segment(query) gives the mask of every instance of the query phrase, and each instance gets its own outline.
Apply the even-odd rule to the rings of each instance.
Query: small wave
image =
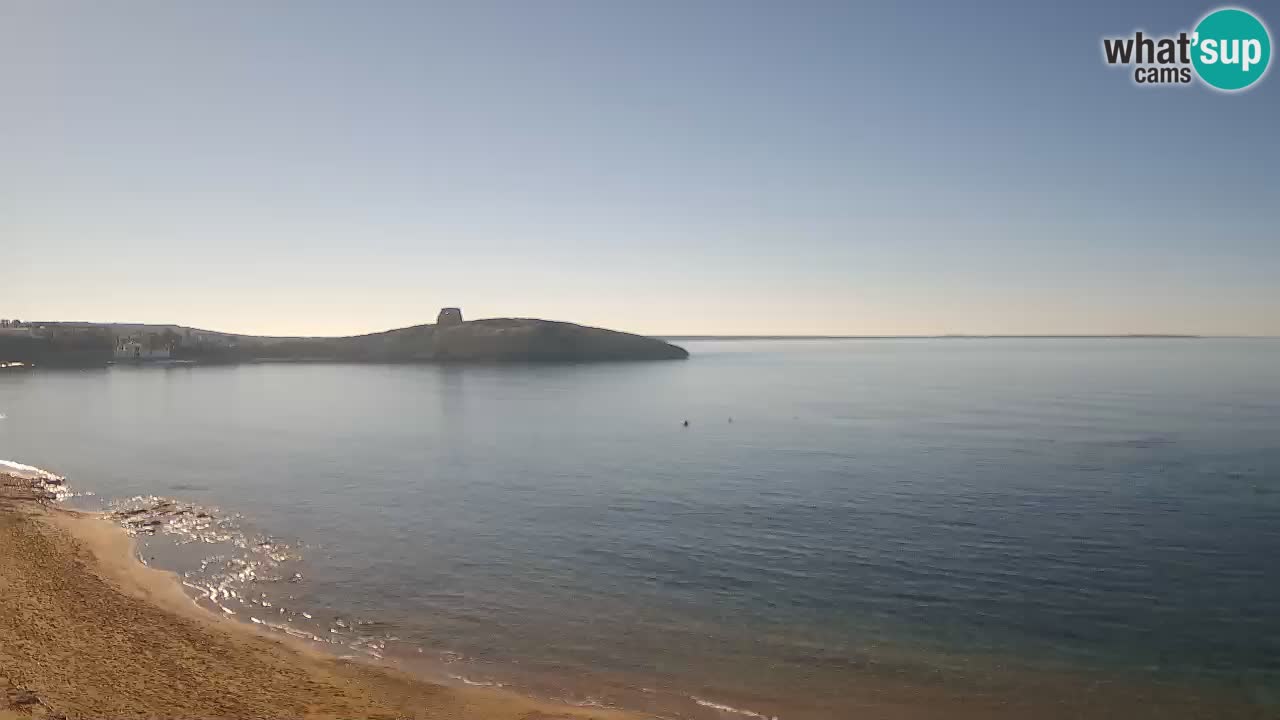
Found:
[[[7,415],[3,414],[5,413],[0,413],[0,420],[4,420],[7,419]]]
[[[216,508],[158,496],[149,495],[117,499],[105,504],[110,518],[132,535],[146,538],[165,536],[175,547],[190,546],[194,556],[188,556],[187,570],[180,572],[182,585],[188,589],[195,604],[274,631],[317,643],[346,647],[368,657],[382,659],[392,635],[367,633],[386,626],[366,620],[335,617],[327,624],[329,638],[316,634],[318,621],[312,613],[286,606],[285,594],[268,595],[261,587],[277,583],[302,583],[303,573],[295,571],[295,564],[302,560],[301,547],[247,529],[240,514],[227,514]]]
[[[766,715],[749,710],[738,708],[692,696],[695,703],[701,706],[706,707],[722,712],[736,714],[759,719],[760,720],[780,720],[778,716],[772,716]]]
[[[0,459],[0,466],[7,468],[14,474],[24,477],[35,479],[54,480],[65,481],[65,478],[38,467],[24,464],[9,460]]]
[[[6,472],[12,475],[33,481],[32,486],[36,489],[42,491],[54,500],[61,501],[71,497],[93,495],[93,492],[74,492],[66,482],[66,478],[44,469],[10,460],[0,459],[0,471]]]
[[[271,598],[256,587],[260,583],[299,582],[302,573],[292,572],[291,564],[300,559],[298,549],[269,537],[253,534],[242,527],[239,515],[222,514],[218,509],[155,496],[137,496],[132,498],[114,500],[106,505],[110,517],[132,536],[166,535],[177,546],[191,545],[210,550],[193,550],[201,559],[181,575],[183,585],[193,592],[195,602],[229,615],[247,617],[251,622],[292,634],[292,628],[254,616],[265,611],[291,621],[299,613],[285,609],[278,598]],[[305,632],[307,639],[315,637],[313,633]]]
[[[241,514],[225,514],[216,508],[150,495],[115,499],[103,504],[107,516],[133,537],[167,536],[174,546],[195,546],[195,557],[187,570],[179,573],[181,581],[195,605],[312,642],[344,646],[370,657],[382,660],[389,640],[399,639],[385,632],[380,636],[367,633],[386,628],[384,624],[366,620],[335,618],[329,632],[336,635],[327,638],[290,623],[313,625],[318,622],[311,613],[285,607],[280,597],[271,598],[256,587],[260,584],[303,582],[303,573],[294,571],[294,564],[301,560],[300,548],[267,535],[254,533],[243,527]],[[72,492],[65,477],[36,466],[0,458],[0,471],[30,482],[32,488],[57,501],[94,492]],[[281,623],[266,619],[264,611],[280,617]],[[140,551],[137,559],[145,565],[150,564]]]
[[[455,674],[449,674],[448,677],[470,686],[489,687],[503,687],[502,683],[491,681],[483,681],[473,680],[461,675]]]

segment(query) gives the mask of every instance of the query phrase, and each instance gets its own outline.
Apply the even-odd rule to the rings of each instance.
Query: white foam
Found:
[[[769,716],[752,711],[714,702],[700,698],[696,696],[692,696],[693,701],[701,706],[706,707],[722,712],[736,714],[756,718],[760,720],[781,720],[776,716]]]
[[[66,478],[44,469],[10,460],[0,459],[0,470],[7,473],[33,481],[33,487],[46,493],[54,499],[59,501],[79,495],[92,495],[92,492],[77,493],[72,491],[66,482]]]
[[[470,686],[489,687],[503,687],[502,683],[487,681],[481,681],[473,680],[461,675],[455,674],[449,674],[448,677]]]
[[[213,610],[253,624],[314,642],[344,646],[365,656],[382,659],[390,636],[382,637],[355,634],[357,626],[367,624],[359,620],[336,619],[328,630],[332,637],[322,637],[306,629],[293,627],[287,622],[303,618],[315,622],[312,614],[285,607],[281,598],[272,599],[258,587],[259,583],[294,582],[302,580],[301,573],[291,572],[288,564],[301,559],[299,548],[270,537],[256,534],[241,526],[241,514],[226,515],[214,507],[206,507],[171,498],[147,495],[116,499],[106,504],[110,517],[130,534],[137,536],[166,536],[177,545],[216,546],[218,551],[208,554],[199,551],[199,565],[183,572],[182,584],[190,590],[195,604],[208,603]],[[278,614],[283,622],[272,622],[263,612]]]
[[[0,459],[0,466],[8,468],[11,473],[24,477],[53,481],[65,481],[65,478],[38,467],[24,464],[9,460]]]

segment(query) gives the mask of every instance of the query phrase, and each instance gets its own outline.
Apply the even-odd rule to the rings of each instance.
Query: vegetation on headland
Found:
[[[96,366],[115,360],[185,360],[206,363],[268,362],[352,362],[356,363],[435,362],[568,362],[679,359],[688,357],[686,350],[657,339],[627,333],[555,321],[505,318],[462,322],[461,315],[442,315],[442,322],[348,337],[271,337],[228,334],[178,326],[82,323],[32,323],[0,332],[0,359],[37,365]]]

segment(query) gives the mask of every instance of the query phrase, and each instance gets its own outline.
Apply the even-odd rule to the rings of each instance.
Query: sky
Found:
[[[461,306],[467,317],[543,317],[650,334],[939,334],[1174,333],[1280,336],[1280,77],[1273,71],[1247,93],[1221,94],[1203,86],[1137,87],[1129,70],[1103,64],[1100,38],[1188,30],[1216,4],[1187,2],[707,2],[696,0],[454,2],[212,2],[0,0],[0,318],[176,323],[243,334],[349,334],[433,321],[440,306]],[[1251,6],[1277,33],[1280,5]]]

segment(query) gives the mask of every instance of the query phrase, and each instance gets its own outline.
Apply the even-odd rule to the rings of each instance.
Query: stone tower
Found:
[[[452,307],[444,307],[439,313],[437,319],[437,325],[442,326],[446,326],[459,325],[463,323],[463,317],[460,308]]]

